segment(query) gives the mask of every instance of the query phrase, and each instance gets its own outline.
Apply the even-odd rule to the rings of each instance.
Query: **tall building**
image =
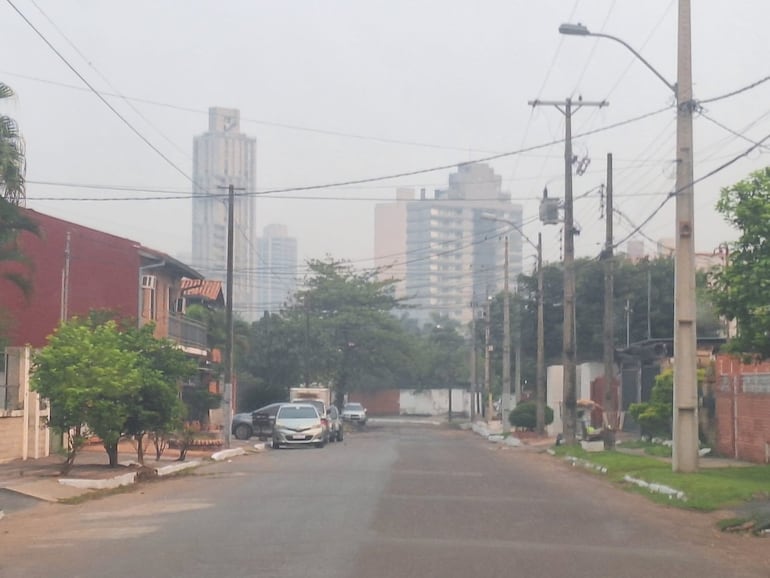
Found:
[[[504,236],[509,238],[509,279],[513,290],[513,282],[522,269],[522,239],[518,230],[493,219],[502,219],[522,224],[522,207],[510,202],[510,194],[502,191],[501,178],[486,164],[459,165],[457,172],[450,175],[448,188],[435,191],[431,198],[422,190],[418,199],[407,200],[407,191],[400,191],[397,202],[376,207],[375,234],[375,260],[380,269],[380,279],[403,276],[404,282],[397,287],[397,294],[403,295],[411,307],[410,314],[424,321],[434,312],[463,322],[472,318],[472,303],[482,307],[486,299],[502,290],[504,282]]]
[[[278,312],[296,291],[297,287],[297,263],[298,259],[297,238],[289,236],[287,226],[278,224],[272,224],[265,227],[263,233],[258,242],[258,310],[260,314],[266,311],[271,313]]]
[[[408,201],[415,200],[415,191],[410,188],[398,188],[396,192],[396,202],[379,204],[375,206],[374,251],[374,259],[380,280],[395,280],[395,295],[398,299],[406,296],[405,288],[407,251],[406,237],[407,227],[407,213]]]
[[[192,264],[207,278],[226,282],[228,208],[227,203],[227,187],[232,184],[239,193],[256,191],[256,140],[240,132],[239,110],[213,107],[209,109],[209,131],[194,138],[193,159]],[[255,232],[256,222],[255,197],[251,194],[236,194],[234,205],[233,294],[233,310],[247,320],[254,320],[258,314],[256,306],[256,245]]]

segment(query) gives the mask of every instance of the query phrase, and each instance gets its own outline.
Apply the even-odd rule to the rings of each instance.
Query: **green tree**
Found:
[[[411,379],[415,372],[415,351],[413,339],[405,332],[399,321],[393,314],[401,305],[392,292],[393,281],[378,281],[374,272],[357,272],[349,264],[331,259],[308,262],[310,275],[305,284],[305,289],[298,292],[295,301],[284,314],[294,329],[295,343],[300,346],[304,380],[334,384],[337,396],[336,403],[341,403],[343,395],[355,388],[392,387]]]
[[[137,459],[139,463],[144,464],[144,441],[146,434],[151,434],[156,444],[156,459],[160,458],[159,443],[180,426],[183,410],[180,395],[180,381],[195,375],[197,368],[195,362],[182,351],[169,341],[155,338],[153,334],[154,324],[147,324],[140,328],[131,327],[124,330],[121,334],[123,348],[136,354],[139,373],[139,384],[127,402],[128,412],[123,434],[134,436],[137,446]]]
[[[737,321],[738,333],[727,345],[727,350],[764,359],[770,357],[770,267],[770,167],[752,173],[748,178],[723,189],[716,208],[730,224],[740,232],[738,240],[730,244],[727,265],[711,274],[711,293],[717,312],[729,319]]]
[[[0,197],[0,261],[3,265],[0,276],[13,284],[28,298],[32,291],[32,284],[29,274],[32,269],[32,264],[23,252],[18,242],[19,233],[26,232],[38,235],[39,229],[36,222],[25,213],[17,206],[4,198]]]
[[[629,412],[640,426],[643,436],[657,436],[670,438],[672,433],[673,407],[673,370],[668,369],[655,377],[655,383],[651,391],[651,397],[649,402],[630,404]]]
[[[101,439],[109,457],[110,465],[117,465],[117,445],[129,414],[129,400],[136,392],[141,381],[136,352],[125,350],[116,323],[112,321],[93,327],[77,318],[63,324],[49,337],[47,345],[35,354],[32,387],[51,402],[50,424],[58,433],[67,434],[68,449],[64,472],[69,470],[85,440],[88,429]]]
[[[11,117],[0,114],[0,197],[14,205],[19,205],[25,196],[25,173],[26,167],[24,147],[24,143],[16,123]],[[0,101],[14,97],[14,91],[4,83],[0,82]]]

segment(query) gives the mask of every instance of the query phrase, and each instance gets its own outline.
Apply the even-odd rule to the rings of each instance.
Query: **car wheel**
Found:
[[[342,442],[343,440],[343,430],[344,429],[340,428],[337,433],[337,440],[338,442]]]
[[[240,440],[248,440],[252,435],[252,429],[246,424],[239,424],[235,429],[234,433],[236,438]]]
[[[321,441],[323,442],[317,442],[315,445],[316,448],[323,448],[325,446],[325,442]]]
[[[271,446],[274,449],[280,449],[281,447],[279,442],[274,438],[272,441]]]

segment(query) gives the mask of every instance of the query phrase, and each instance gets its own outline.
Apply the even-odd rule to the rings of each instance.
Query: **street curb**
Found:
[[[246,452],[242,447],[229,449],[222,450],[211,455],[211,459],[215,461],[221,461],[229,458],[247,454]]]
[[[66,478],[61,478],[58,480],[59,484],[84,489],[110,489],[128,485],[135,483],[136,479],[136,471],[131,473],[123,474],[112,478],[104,479],[88,479]]]
[[[162,477],[166,476],[188,469],[194,468],[199,466],[203,463],[199,460],[195,460],[193,461],[185,462],[181,462],[161,467],[155,469],[157,476]]]
[[[261,452],[266,450],[267,446],[268,445],[264,442],[261,442],[254,444],[253,447],[256,452]]]

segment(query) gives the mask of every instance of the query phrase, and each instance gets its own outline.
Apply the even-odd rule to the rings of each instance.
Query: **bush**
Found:
[[[509,422],[511,426],[522,428],[531,431],[536,428],[536,402],[532,401],[528,401],[517,405],[509,414]],[[547,425],[552,423],[554,419],[554,413],[552,408],[545,406],[545,424]]]

